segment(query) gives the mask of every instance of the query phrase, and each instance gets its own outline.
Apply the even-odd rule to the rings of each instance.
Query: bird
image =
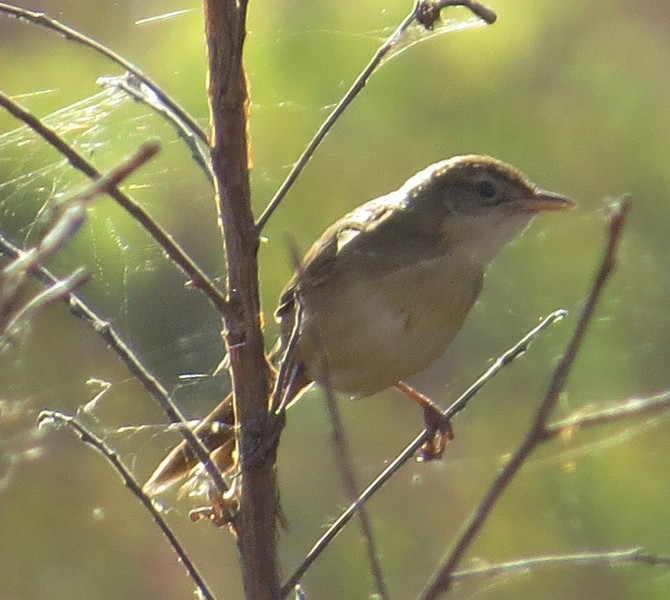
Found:
[[[517,169],[489,155],[467,154],[436,162],[409,178],[400,188],[361,205],[326,229],[306,254],[281,294],[275,316],[280,326],[279,338],[267,358],[277,369],[292,338],[299,306],[299,332],[295,334],[292,378],[285,404],[291,405],[314,383],[355,398],[363,398],[394,386],[423,407],[425,424],[437,433],[438,441],[428,443],[424,450],[427,459],[440,456],[449,432],[435,403],[403,383],[435,362],[446,351],[481,292],[485,271],[500,251],[526,228],[537,213],[572,209],[576,204],[566,196],[542,190]],[[193,429],[206,447],[214,464],[224,473],[233,469],[235,442],[233,402],[229,395]],[[183,440],[164,458],[142,488],[151,497],[193,473],[199,464],[192,449]]]

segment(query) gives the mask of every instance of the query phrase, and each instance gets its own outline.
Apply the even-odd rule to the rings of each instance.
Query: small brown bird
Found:
[[[300,268],[283,291],[275,315],[281,327],[280,337],[269,357],[275,366],[283,355],[294,325],[297,296],[302,309],[301,328],[295,351],[295,375],[288,400],[293,403],[314,381],[354,397],[365,397],[395,385],[424,407],[426,423],[444,437],[446,429],[434,404],[401,383],[429,366],[446,351],[481,291],[484,273],[491,260],[540,212],[566,210],[574,207],[572,200],[540,189],[517,170],[491,156],[465,155],[435,163],[409,179],[400,189],[360,206],[328,228],[307,253]],[[194,430],[212,454],[213,461],[224,472],[233,467],[234,434],[232,401],[228,396]],[[190,448],[182,441],[160,464],[143,488],[149,494],[157,494],[190,473],[199,464]],[[432,451],[439,456],[444,440],[440,440]]]

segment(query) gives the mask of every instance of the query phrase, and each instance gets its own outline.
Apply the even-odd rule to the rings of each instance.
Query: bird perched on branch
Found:
[[[298,302],[301,308],[300,329],[295,340],[294,364],[287,403],[292,403],[314,382],[355,397],[366,397],[394,385],[422,407],[426,424],[436,435],[423,450],[428,459],[440,456],[449,430],[436,405],[401,382],[425,369],[446,351],[481,291],[485,269],[506,244],[523,231],[537,213],[573,209],[573,202],[562,196],[542,190],[514,168],[489,156],[468,155],[455,157],[433,164],[413,176],[399,189],[358,207],[328,228],[306,254],[299,269],[284,289],[275,314],[282,332],[269,358],[276,368],[285,353],[295,322]],[[234,465],[234,418],[231,397],[225,399],[194,429],[223,473]],[[183,441],[167,455],[144,486],[146,493],[157,494],[188,474],[199,464],[192,450]]]

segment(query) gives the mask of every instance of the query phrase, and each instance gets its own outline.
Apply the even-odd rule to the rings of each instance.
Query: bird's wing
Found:
[[[316,285],[325,280],[330,276],[345,248],[351,247],[365,237],[360,234],[368,233],[377,228],[390,217],[398,206],[399,201],[396,191],[392,193],[370,201],[362,205],[330,226],[312,246],[305,256],[298,272],[294,274],[282,292],[275,314],[276,318],[281,321],[286,315],[294,311],[294,298],[297,284],[299,277],[308,277],[312,285]]]

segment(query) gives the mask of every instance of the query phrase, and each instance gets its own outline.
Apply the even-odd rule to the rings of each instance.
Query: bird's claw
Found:
[[[443,454],[448,442],[454,438],[454,433],[449,419],[445,417],[439,409],[437,410],[427,405],[424,409],[424,423],[429,436],[428,440],[425,442],[420,451],[419,460],[424,461],[430,461],[440,459]]]

